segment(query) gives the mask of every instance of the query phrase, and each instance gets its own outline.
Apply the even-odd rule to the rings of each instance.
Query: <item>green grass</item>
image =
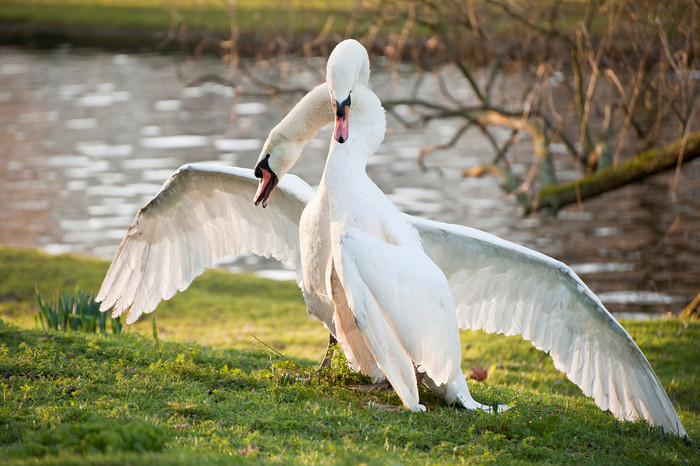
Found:
[[[167,30],[171,25],[182,23],[220,33],[229,33],[231,25],[227,0],[44,0],[3,0],[0,4],[0,21],[33,25],[56,26],[74,26],[149,29],[147,30]],[[363,19],[356,23],[351,16],[362,8],[358,3],[338,0],[236,0],[237,25],[242,33],[258,33],[268,31],[319,34],[324,27],[328,18],[332,16],[331,32],[344,35],[351,24],[354,37],[367,32],[371,24],[363,24]],[[479,5],[478,12],[487,21],[494,21],[488,25],[495,32],[511,36],[516,23],[510,18],[502,15],[492,18],[494,11],[501,12],[490,5]],[[576,24],[583,17],[587,3],[579,0],[567,0],[559,9],[561,14],[560,25],[566,28]],[[381,34],[400,33],[404,22],[400,20],[388,29],[383,27]],[[365,2],[369,5],[378,2]],[[420,28],[421,33],[428,33]]]
[[[159,338],[189,342],[198,342],[214,348],[262,349],[262,345],[253,339],[253,335],[277,348],[294,347],[294,356],[315,360],[325,349],[327,338],[323,325],[307,317],[301,293],[296,284],[266,280],[245,274],[235,275],[219,270],[209,270],[195,281],[186,293],[178,293],[173,299],[161,303],[154,315],[157,319]],[[35,251],[0,248],[0,317],[26,328],[35,326],[36,289],[51,297],[56,291],[73,290],[77,287],[87,292],[97,292],[109,265],[106,261],[70,256],[49,256]],[[150,336],[152,332],[151,316],[145,315],[134,325],[124,327],[121,332],[135,332]],[[280,332],[285,328],[294,328],[292,332]]]
[[[599,409],[553,368],[547,356],[520,340],[471,332],[463,334],[463,369],[478,365],[489,368],[489,379],[469,385],[476,399],[488,403],[516,403],[516,408],[497,416],[452,408],[423,389],[422,394],[428,413],[388,412],[366,408],[366,402],[401,404],[395,395],[345,389],[345,385],[365,380],[349,373],[338,360],[327,379],[309,378],[299,368],[271,354],[250,336],[256,335],[304,367],[314,369],[324,349],[326,334],[321,324],[308,320],[297,286],[211,270],[196,280],[192,287],[157,309],[160,351],[155,344],[149,315],[142,324],[125,327],[121,335],[45,331],[35,328],[35,284],[48,295],[63,289],[96,290],[108,265],[105,261],[69,256],[48,256],[34,251],[0,248],[0,456],[10,464],[47,463],[229,463],[233,461],[373,463],[483,463],[487,462],[645,464],[700,462],[697,439],[700,434],[700,366],[699,359],[700,323],[671,320],[623,323],[647,356],[678,409],[691,441],[663,435],[641,423],[621,423]]]
[[[130,28],[165,31],[172,25],[181,23],[215,32],[229,33],[231,26],[227,2],[222,0],[190,0],[166,2],[159,0],[14,0],[0,1],[0,21],[36,25]],[[249,33],[265,31],[321,32],[329,14],[337,15],[337,26],[340,31],[347,25],[347,13],[354,4],[340,1],[306,1],[285,2],[281,0],[238,0],[237,5],[237,18],[241,32]]]

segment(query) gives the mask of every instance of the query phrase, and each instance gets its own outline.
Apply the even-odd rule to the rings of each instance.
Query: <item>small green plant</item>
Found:
[[[161,360],[163,359],[162,353],[160,347],[158,336],[157,327],[157,323],[155,315],[152,320],[152,328],[154,341]]]
[[[79,330],[96,333],[99,329],[100,333],[107,333],[107,321],[111,319],[111,330],[113,334],[121,334],[122,325],[119,318],[109,318],[109,313],[99,311],[100,304],[95,301],[94,293],[86,294],[81,290],[77,288],[72,294],[66,291],[56,293],[56,300],[50,303],[45,300],[43,294],[37,290],[36,295],[39,307],[38,321],[44,329],[53,329],[65,331],[70,330]]]

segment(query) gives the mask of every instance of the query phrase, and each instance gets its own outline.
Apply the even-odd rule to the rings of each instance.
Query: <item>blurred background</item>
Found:
[[[3,0],[0,9],[0,244],[60,253],[71,252],[111,259],[135,213],[182,163],[203,162],[252,168],[268,132],[306,92],[325,78],[325,58],[339,40],[352,37],[361,41],[372,54],[371,86],[386,106],[389,126],[384,143],[367,167],[370,176],[404,213],[475,227],[542,252],[570,265],[618,317],[649,318],[698,308],[690,304],[700,292],[700,47],[700,8],[697,2],[555,0],[542,2],[479,0],[341,2],[337,1],[197,0]],[[321,178],[331,132],[326,127],[308,147],[293,172],[315,187]],[[225,261],[221,266],[277,279],[294,279],[292,271],[273,261],[246,256]]]

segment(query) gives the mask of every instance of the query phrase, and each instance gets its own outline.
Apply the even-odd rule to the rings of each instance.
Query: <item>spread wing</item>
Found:
[[[101,302],[101,310],[113,309],[113,316],[118,316],[129,310],[126,323],[133,323],[144,313],[152,312],[161,300],[171,298],[177,291],[186,289],[192,281],[216,260],[231,255],[251,253],[299,265],[299,241],[298,226],[302,211],[316,193],[310,186],[294,175],[285,176],[277,187],[274,201],[265,209],[253,205],[253,198],[259,183],[252,170],[199,164],[184,165],[170,177],[156,196],[139,210],[119,248],[106,275],[96,299]]]
[[[539,349],[550,353],[555,365],[603,410],[608,409],[619,419],[632,420],[644,419],[652,425],[661,425],[666,430],[682,436],[685,432],[672,403],[646,358],[627,332],[615,319],[596,296],[568,266],[545,255],[474,229],[405,216],[419,231],[425,251],[442,270],[448,279],[455,303],[459,328],[482,329],[488,333],[519,334]]]

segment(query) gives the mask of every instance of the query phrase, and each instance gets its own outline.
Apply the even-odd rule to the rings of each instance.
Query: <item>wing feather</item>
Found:
[[[597,297],[570,268],[560,262],[534,251],[471,228],[420,219],[406,215],[407,220],[419,231],[426,254],[442,269],[448,279],[454,298],[460,328],[482,329],[489,333],[520,334],[537,348],[550,354],[556,368],[562,371],[603,409],[608,409],[618,418],[628,420],[644,419],[652,425],[662,425],[666,430],[682,436],[685,432],[673,405],[651,366],[625,329],[612,316]]]
[[[254,206],[252,200],[259,183],[252,170],[199,164],[184,165],[170,177],[156,196],[139,210],[119,248],[106,275],[96,299],[102,302],[101,311],[113,308],[112,315],[117,317],[128,310],[127,323],[133,323],[144,313],[152,312],[161,300],[171,298],[177,291],[186,289],[196,277],[217,260],[227,256],[251,253],[299,265],[299,245],[298,226],[302,211],[316,193],[310,186],[294,175],[288,175],[276,186],[275,199],[266,209]]]

